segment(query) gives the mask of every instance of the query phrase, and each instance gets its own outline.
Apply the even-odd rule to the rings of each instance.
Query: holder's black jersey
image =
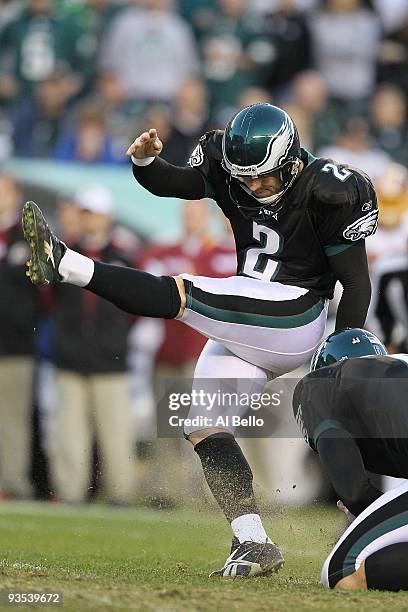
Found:
[[[336,280],[327,259],[375,232],[378,215],[376,195],[370,179],[362,172],[352,167],[322,158],[315,158],[306,151],[302,150],[303,169],[292,187],[284,196],[275,210],[271,207],[263,209],[264,220],[251,222],[244,218],[231,197],[230,187],[244,205],[254,204],[254,198],[246,193],[237,179],[229,179],[229,175],[222,167],[222,131],[213,131],[202,136],[189,161],[190,166],[200,171],[206,182],[206,196],[213,198],[230,221],[235,238],[238,263],[238,273],[267,281],[275,281],[311,289],[320,295],[331,298]]]
[[[337,431],[339,438],[344,435],[353,439],[358,445],[365,469],[375,473],[404,478],[408,478],[408,355],[395,355],[393,356],[372,356],[345,360],[306,375],[297,385],[293,397],[293,411],[299,427],[312,449],[317,450],[320,437],[330,430],[334,439]],[[348,460],[345,456],[342,461],[343,468]]]

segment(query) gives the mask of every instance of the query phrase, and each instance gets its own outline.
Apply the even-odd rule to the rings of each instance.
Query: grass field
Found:
[[[230,540],[229,528],[218,513],[191,511],[159,511],[140,509],[112,509],[99,505],[76,508],[45,504],[4,502],[0,506],[0,536],[1,590],[36,591],[62,591],[64,595],[64,610],[79,612],[83,610],[131,610],[165,612],[198,611],[278,611],[323,610],[333,612],[349,610],[370,611],[408,610],[408,596],[404,594],[327,592],[318,583],[321,564],[339,530],[341,518],[335,510],[316,507],[279,512],[265,521],[273,538],[283,549],[286,559],[285,567],[276,575],[244,581],[222,580],[208,580],[208,573],[222,564],[228,551]],[[46,605],[45,609],[62,609]],[[0,609],[5,610],[12,607],[3,605]]]

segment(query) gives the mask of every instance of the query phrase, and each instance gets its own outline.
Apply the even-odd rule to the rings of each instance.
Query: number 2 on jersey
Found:
[[[260,247],[251,247],[246,250],[243,268],[243,273],[247,276],[269,282],[273,280],[277,273],[280,263],[271,257],[277,254],[281,251],[282,239],[280,235],[273,229],[253,222],[253,237],[259,243]]]
[[[332,172],[336,179],[341,180],[339,181],[344,182],[353,173],[345,168],[340,168],[336,165],[332,163],[328,162],[321,169],[321,171],[327,173]]]

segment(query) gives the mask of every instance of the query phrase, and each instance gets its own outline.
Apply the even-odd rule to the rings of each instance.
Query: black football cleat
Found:
[[[33,284],[38,285],[48,284],[61,281],[62,279],[58,271],[59,264],[66,251],[66,245],[57,238],[50,229],[39,207],[33,201],[29,201],[24,204],[22,215],[22,222],[24,235],[29,245],[31,253],[30,259],[27,263],[29,269],[26,273]]]
[[[284,563],[284,559],[282,553],[276,545],[268,542],[264,543],[249,542],[245,542],[237,546],[233,539],[233,543],[230,555],[226,561],[224,567],[211,573],[209,577],[227,577],[246,578],[270,574],[276,572]]]

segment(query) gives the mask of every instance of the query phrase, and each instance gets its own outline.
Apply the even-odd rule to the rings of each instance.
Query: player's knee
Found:
[[[177,286],[179,293],[181,302],[180,309],[176,318],[180,318],[183,314],[186,306],[186,294],[185,290],[184,281],[182,277],[180,276],[175,276],[173,277],[177,285]]]

